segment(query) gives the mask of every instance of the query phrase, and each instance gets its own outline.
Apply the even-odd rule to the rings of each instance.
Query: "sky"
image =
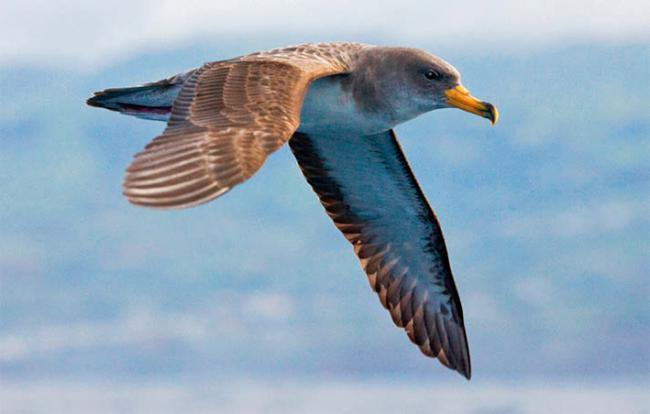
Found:
[[[304,42],[305,38],[325,40],[345,40],[351,38],[382,38],[392,43],[463,45],[475,50],[486,47],[524,48],[570,41],[594,40],[610,42],[649,41],[650,3],[643,0],[630,0],[613,3],[605,0],[579,0],[571,1],[551,0],[522,2],[515,0],[483,1],[461,0],[452,2],[408,0],[404,1],[373,1],[261,0],[225,1],[191,0],[181,2],[170,0],[119,0],[108,2],[30,0],[22,1],[4,0],[0,6],[0,64],[14,62],[36,62],[40,65],[81,69],[111,66],[110,61],[145,51],[158,51],[199,39],[224,37],[237,39],[275,37]],[[211,46],[218,50],[219,44]]]
[[[434,404],[459,413],[536,413],[544,401],[554,401],[554,412],[648,412],[650,403],[644,392],[650,382],[650,240],[650,118],[646,111],[650,85],[650,12],[648,2],[532,2],[354,2],[352,13],[340,13],[342,2],[154,2],[0,2],[0,290],[0,406],[12,412],[46,412],[57,395],[70,412],[172,412],[181,406],[192,412],[209,412],[216,404],[235,412],[345,412],[360,406],[389,411],[406,398],[414,412]],[[203,63],[261,49],[319,40],[351,40],[422,47],[447,59],[462,72],[465,85],[477,96],[496,104],[502,117],[496,126],[458,110],[435,111],[397,128],[397,134],[415,174],[440,219],[465,314],[474,369],[471,383],[422,356],[379,304],[347,242],[336,231],[302,177],[287,147],[275,153],[253,179],[214,202],[190,210],[161,213],[131,206],[121,195],[121,179],[131,157],[165,126],[84,106],[84,100],[95,90],[152,81]]]

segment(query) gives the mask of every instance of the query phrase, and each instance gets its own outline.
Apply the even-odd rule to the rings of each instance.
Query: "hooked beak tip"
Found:
[[[488,119],[493,126],[498,122],[498,112],[495,106],[490,103],[481,101],[471,95],[468,90],[461,85],[459,85],[446,91],[447,102],[450,106],[455,107],[460,109]]]
[[[499,114],[497,109],[494,105],[490,103],[484,102],[484,104],[486,108],[486,115],[485,117],[490,121],[492,126],[493,126],[497,123],[499,118]]]

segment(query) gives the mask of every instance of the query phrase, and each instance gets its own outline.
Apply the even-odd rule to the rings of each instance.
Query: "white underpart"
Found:
[[[317,134],[326,134],[346,132],[353,132],[362,135],[371,135],[394,128],[395,124],[387,115],[367,113],[360,109],[351,95],[341,87],[341,77],[333,76],[315,80],[309,87],[304,99],[300,117],[300,124],[297,132]]]

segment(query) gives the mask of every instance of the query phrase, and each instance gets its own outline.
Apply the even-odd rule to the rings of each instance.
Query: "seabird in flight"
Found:
[[[137,154],[126,172],[122,191],[132,204],[161,209],[185,208],[208,202],[250,178],[261,168],[267,156],[288,142],[305,176],[330,217],[353,247],[373,289],[397,326],[403,327],[422,352],[470,379],[471,373],[470,358],[459,296],[454,282],[440,225],[409,167],[393,130],[396,125],[438,108],[455,107],[489,119],[493,125],[499,116],[494,105],[473,98],[460,82],[460,73],[446,61],[418,49],[376,46],[354,43],[325,43],[287,47],[214,62],[164,80],[135,87],[109,89],[96,93],[86,103],[137,117],[167,121],[166,129]]]

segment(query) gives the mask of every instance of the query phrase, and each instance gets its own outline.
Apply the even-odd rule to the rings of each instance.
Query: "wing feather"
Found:
[[[460,300],[454,283],[443,237],[437,220],[414,177],[392,131],[366,137],[344,136],[318,136],[296,133],[289,143],[306,178],[319,197],[327,213],[352,245],[367,275],[371,287],[378,295],[383,306],[388,309],[395,324],[404,328],[410,340],[416,344],[425,355],[436,358],[444,365],[459,372],[469,379],[471,375],[470,359]]]
[[[156,208],[183,208],[203,203],[217,197],[252,176],[263,164],[267,156],[276,150],[288,140],[299,125],[299,117],[303,97],[310,82],[319,77],[347,72],[354,53],[365,46],[357,44],[308,44],[299,46],[254,54],[230,60],[209,63],[189,73],[173,105],[167,126],[163,134],[155,138],[136,156],[125,175],[123,191],[131,203]]]

